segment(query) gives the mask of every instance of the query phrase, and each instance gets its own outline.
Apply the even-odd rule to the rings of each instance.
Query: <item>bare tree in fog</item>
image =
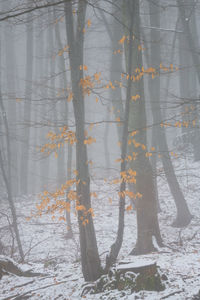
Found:
[[[2,175],[4,183],[6,189],[7,197],[10,209],[11,210],[13,226],[19,251],[20,256],[22,261],[24,260],[24,254],[21,241],[19,230],[18,228],[17,217],[15,206],[13,198],[12,184],[11,175],[11,150],[10,137],[10,133],[6,110],[4,106],[1,89],[2,89],[1,83],[2,85],[1,71],[0,73],[0,105],[2,125],[1,139],[0,158],[0,168]],[[0,57],[1,55],[1,42],[0,44]],[[3,148],[4,144],[6,146]],[[4,128],[4,132],[3,134],[3,130]]]
[[[30,128],[29,124],[31,119],[31,108],[32,92],[33,70],[33,51],[34,47],[33,42],[34,40],[33,33],[34,35],[33,28],[32,14],[27,14],[26,31],[26,78],[24,100],[23,122],[25,123],[24,127],[21,131],[22,138],[23,140],[21,145],[20,178],[20,194],[26,194],[29,190],[28,188],[30,171],[29,167],[30,161]]]
[[[173,224],[174,226],[181,227],[188,225],[191,219],[191,215],[188,208],[186,201],[180,187],[174,170],[169,152],[166,136],[165,129],[159,125],[155,124],[161,124],[163,119],[161,114],[160,101],[160,79],[157,75],[149,84],[149,91],[151,103],[153,117],[153,121],[156,127],[155,129],[157,138],[157,143],[159,150],[161,154],[161,158],[167,180],[177,208],[177,215],[176,219]],[[161,61],[160,46],[160,38],[159,31],[151,29],[151,55],[148,63],[152,65],[158,69]],[[159,5],[158,1],[154,3],[149,2],[150,22],[151,27],[160,28],[159,13]]]
[[[58,70],[60,74],[60,88],[63,93],[64,103],[60,103],[60,115],[62,118],[62,120],[67,127],[69,125],[68,120],[70,115],[69,108],[69,103],[65,100],[69,97],[69,92],[67,90],[67,85],[69,80],[67,78],[66,62],[63,55],[58,56]],[[60,185],[63,181],[65,177],[68,181],[72,179],[72,155],[73,147],[74,146],[69,143],[67,145],[67,154],[65,148],[61,149],[60,150],[59,152],[57,168],[58,168],[57,172],[57,180]],[[60,50],[64,48],[64,45],[62,44],[61,37],[60,27],[58,22],[56,22],[55,27],[55,37],[56,43],[57,45]],[[71,212],[67,210],[66,211],[66,216],[67,228],[68,232],[67,237],[70,238],[73,236],[71,220]],[[70,204],[70,200],[68,198],[68,193],[66,196],[66,202]],[[54,10],[54,18],[56,21],[56,16],[55,7]]]
[[[71,77],[73,97],[73,104],[76,127],[76,136],[77,140],[76,147],[76,157],[77,181],[80,181],[76,188],[78,201],[80,205],[84,205],[87,211],[91,208],[90,189],[90,178],[88,166],[87,149],[86,145],[84,144],[85,136],[84,130],[85,120],[85,115],[84,98],[82,88],[80,85],[80,80],[84,77],[83,70],[79,67],[83,65],[84,33],[83,31],[85,23],[85,17],[87,5],[85,1],[78,1],[77,18],[77,23],[76,25],[73,19],[73,12],[72,1],[65,3],[65,10],[66,26],[67,38],[70,49],[69,52],[69,56],[71,71]],[[97,246],[95,230],[94,228],[92,215],[88,214],[88,223],[84,227],[82,223],[83,211],[78,210],[78,218],[80,237],[81,260],[84,279],[88,281],[97,279],[101,273],[101,265]]]

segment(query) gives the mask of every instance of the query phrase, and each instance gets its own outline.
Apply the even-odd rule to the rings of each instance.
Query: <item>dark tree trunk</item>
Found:
[[[161,210],[159,200],[158,192],[157,175],[157,155],[155,154],[156,155],[152,155],[151,161],[153,176],[154,185],[155,189],[155,195],[157,203],[157,211],[160,212],[161,212]],[[152,147],[157,148],[157,133],[155,129],[155,126],[153,126],[152,131]]]
[[[84,143],[85,137],[84,128],[85,122],[84,118],[85,118],[84,98],[80,84],[80,79],[83,78],[83,71],[79,69],[83,62],[83,51],[84,37],[83,30],[85,21],[86,5],[86,1],[79,0],[78,4],[77,19],[77,30],[75,30],[72,8],[72,1],[65,3],[66,30],[69,47],[69,57],[70,61],[73,99],[73,104],[76,126],[76,136],[77,140],[76,147],[76,164],[78,173],[77,178],[77,196],[79,204],[85,206],[87,211],[91,208],[90,189],[90,182],[89,171],[87,161],[87,148]],[[78,219],[80,236],[81,259],[83,275],[86,281],[92,281],[97,279],[101,274],[101,267],[96,238],[92,215],[90,213],[87,217],[89,222],[84,225],[82,219],[84,216],[82,211],[78,211]]]
[[[131,163],[131,168],[137,172],[135,189],[137,193],[140,193],[142,197],[136,200],[137,220],[137,242],[135,247],[131,252],[131,254],[143,254],[148,253],[154,250],[153,240],[153,236],[156,238],[157,242],[161,247],[162,243],[160,232],[157,214],[157,203],[155,195],[155,191],[152,168],[148,157],[146,157],[145,152],[141,147],[132,147],[131,151],[133,151],[138,155],[135,161]],[[139,81],[135,81],[132,87],[132,97],[138,94],[140,95],[140,99],[136,101],[131,101],[130,110],[129,112],[130,116],[129,126],[131,131],[134,130],[138,130],[138,133],[134,136],[135,142],[143,145],[147,148],[146,125],[146,115],[144,91],[144,86],[143,77]],[[137,68],[141,69],[143,65],[141,51],[138,51],[138,45],[140,45],[140,33],[139,10],[139,0],[135,1],[135,8],[133,17],[134,19],[134,30],[133,34],[137,37],[134,39],[133,54],[133,70]]]
[[[125,197],[123,194],[126,189],[126,182],[123,178],[120,187],[119,212],[117,237],[114,243],[111,247],[111,250],[109,254],[106,258],[106,271],[115,263],[122,245],[123,240],[124,228],[124,221],[125,201]],[[132,82],[133,81],[129,80],[127,88],[125,108],[123,119],[123,130],[121,134],[121,142],[122,146],[121,155],[121,165],[120,174],[126,171],[126,164],[127,166],[126,160],[128,144],[128,136],[129,114]],[[131,75],[133,70],[132,63],[133,44],[133,40],[131,39],[128,49],[128,55],[127,59],[128,63],[127,74]],[[134,11],[135,7],[133,3],[129,2],[128,4],[129,8],[129,16],[130,20],[129,29],[129,35],[132,36],[133,34]]]

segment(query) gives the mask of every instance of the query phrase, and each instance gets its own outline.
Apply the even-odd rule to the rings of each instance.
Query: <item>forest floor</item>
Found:
[[[189,226],[185,228],[178,229],[171,226],[176,214],[176,210],[162,169],[159,170],[158,182],[161,211],[159,218],[161,231],[165,247],[152,254],[134,257],[128,255],[136,243],[136,214],[134,210],[126,211],[124,240],[118,261],[141,262],[156,262],[162,272],[169,278],[165,283],[166,289],[161,292],[142,291],[132,294],[128,290],[124,296],[120,291],[115,290],[108,293],[92,295],[87,295],[85,299],[146,299],[150,300],[167,299],[194,299],[194,295],[198,293],[200,289],[200,195],[199,173],[200,163],[194,163],[190,160],[179,159],[174,161],[179,181],[191,212],[194,216]],[[30,278],[11,275],[5,275],[0,281],[0,299],[42,299],[46,300],[81,299],[82,286],[84,282],[81,270],[78,227],[75,215],[72,211],[72,219],[74,238],[66,239],[66,225],[64,221],[52,220],[51,216],[47,215],[27,221],[26,219],[39,201],[37,196],[34,197],[30,195],[16,199],[16,205],[20,226],[20,230],[23,242],[26,264],[20,265],[23,269],[30,269],[47,274],[46,276]],[[91,191],[97,193],[97,198],[93,198],[93,203],[95,218],[95,225],[99,250],[103,262],[116,236],[118,213],[118,203],[117,186],[108,184],[102,178],[91,182]],[[2,228],[0,234],[3,242],[11,244],[13,240],[8,241],[9,237]],[[6,225],[7,217],[0,216],[0,228]],[[1,212],[7,213],[8,209],[5,203],[1,205]],[[7,247],[5,255],[11,256]],[[13,259],[17,259],[14,253]]]

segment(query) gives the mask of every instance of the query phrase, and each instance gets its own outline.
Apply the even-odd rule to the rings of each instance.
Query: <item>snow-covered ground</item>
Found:
[[[150,300],[167,299],[192,299],[194,295],[198,293],[200,289],[200,233],[199,229],[200,221],[200,191],[199,178],[200,163],[194,163],[190,160],[179,159],[175,161],[178,177],[190,210],[194,217],[187,228],[179,229],[170,226],[175,217],[175,207],[165,179],[160,169],[161,174],[158,178],[159,196],[162,211],[159,215],[160,227],[165,247],[154,253],[140,257],[128,256],[136,241],[136,214],[134,210],[126,211],[124,241],[118,260],[123,260],[140,264],[152,262],[156,262],[168,279],[165,283],[166,289],[161,292],[154,292],[142,291],[138,293],[122,295],[118,290],[108,294],[86,295],[86,299],[146,299]],[[78,228],[75,214],[72,212],[74,239],[66,239],[66,225],[64,221],[52,220],[51,216],[45,215],[37,219],[26,220],[38,201],[37,197],[28,196],[17,199],[17,210],[24,247],[26,264],[22,267],[48,274],[46,277],[25,278],[12,275],[3,277],[0,281],[0,299],[24,299],[28,296],[32,299],[58,300],[66,299],[70,300],[81,299],[82,286],[84,282],[81,270],[78,237]],[[117,185],[111,185],[103,180],[92,180],[91,191],[97,192],[97,198],[93,198],[93,204],[95,216],[95,225],[99,249],[103,263],[112,243],[115,239],[118,219],[118,206]],[[1,216],[0,221],[0,228],[7,223],[6,217]],[[6,205],[3,209],[1,205],[1,211],[8,211]],[[2,238],[6,241],[6,235]],[[3,237],[3,230],[0,233]],[[9,257],[11,253],[6,253]]]

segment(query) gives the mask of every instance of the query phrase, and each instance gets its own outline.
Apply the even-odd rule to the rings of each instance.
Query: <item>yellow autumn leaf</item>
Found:
[[[125,42],[126,36],[124,35],[118,42],[119,44],[123,44]]]
[[[132,205],[130,205],[126,207],[126,211],[128,211],[132,210]]]
[[[92,20],[88,19],[87,24],[88,27],[92,26],[91,25],[91,21]]]
[[[152,153],[146,152],[145,155],[147,157],[151,157],[152,155]]]
[[[122,162],[124,161],[120,158],[119,158],[114,161],[116,162]]]
[[[86,209],[84,205],[83,205],[78,205],[75,207],[77,211],[87,210]]]
[[[67,102],[70,102],[73,98],[73,94],[74,93],[70,92],[67,99]]]
[[[101,74],[101,72],[96,73],[98,72],[96,72],[94,75],[94,77],[95,81],[99,81]]]
[[[58,56],[62,56],[64,51],[61,49],[60,51],[59,49]]]

